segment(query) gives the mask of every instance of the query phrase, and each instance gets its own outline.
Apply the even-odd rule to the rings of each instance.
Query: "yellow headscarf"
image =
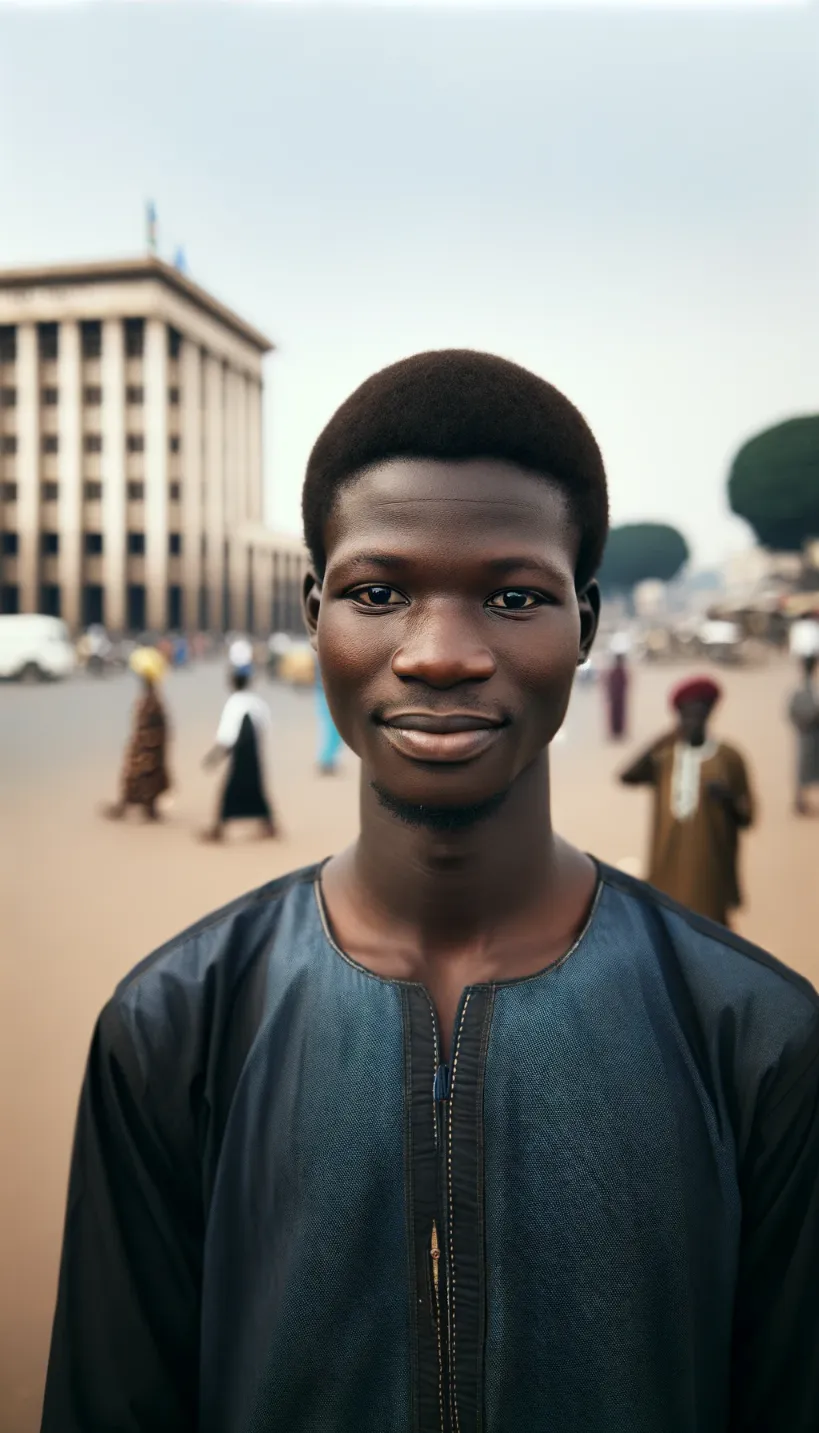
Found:
[[[146,646],[136,649],[131,655],[129,664],[132,671],[138,676],[149,682],[153,685],[157,685],[163,678],[167,669],[167,664],[161,653],[155,648]]]

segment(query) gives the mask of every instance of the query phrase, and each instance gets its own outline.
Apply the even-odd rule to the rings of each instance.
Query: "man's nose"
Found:
[[[496,671],[495,658],[472,621],[449,604],[442,604],[434,611],[429,611],[419,618],[411,633],[393,655],[392,670],[400,678],[420,681],[431,687],[444,689],[465,683],[487,681]]]

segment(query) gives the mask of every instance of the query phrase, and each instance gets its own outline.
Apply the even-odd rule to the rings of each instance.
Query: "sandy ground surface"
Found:
[[[269,768],[286,839],[275,845],[239,835],[223,848],[201,847],[194,838],[214,807],[215,780],[201,771],[223,697],[221,669],[206,667],[172,676],[166,692],[174,726],[172,767],[177,786],[164,826],[109,825],[98,818],[97,805],[115,794],[117,771],[134,691],[128,676],[32,690],[0,687],[0,832],[3,854],[0,869],[0,1170],[0,1433],[34,1433],[38,1420],[54,1295],[70,1144],[78,1090],[94,1019],[120,977],[145,954],[192,921],[252,886],[331,853],[354,835],[358,769],[348,753],[340,777],[324,781],[313,772],[314,724],[312,695],[260,685],[275,711]],[[740,929],[819,984],[819,822],[797,822],[790,814],[793,751],[782,713],[793,673],[779,665],[729,675],[718,729],[744,749],[751,761],[762,806],[759,828],[746,840],[743,861],[749,903]],[[612,775],[632,749],[665,726],[665,694],[676,672],[645,669],[636,676],[632,741],[623,749],[603,743],[600,697],[594,689],[578,690],[552,763],[556,822],[562,833],[602,858],[639,873],[648,817],[647,796],[617,788]]]

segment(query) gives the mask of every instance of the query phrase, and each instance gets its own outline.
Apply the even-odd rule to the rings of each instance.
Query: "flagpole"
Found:
[[[157,252],[157,221],[156,208],[153,201],[148,201],[146,205],[146,230],[147,248],[149,254],[155,256]]]

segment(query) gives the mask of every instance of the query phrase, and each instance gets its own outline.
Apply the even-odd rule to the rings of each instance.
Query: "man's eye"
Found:
[[[508,611],[524,611],[543,604],[544,599],[536,593],[518,589],[504,589],[488,599],[486,605],[493,608]]]
[[[393,588],[383,585],[369,585],[357,589],[350,595],[356,602],[367,607],[385,607],[405,604],[406,600]]]

